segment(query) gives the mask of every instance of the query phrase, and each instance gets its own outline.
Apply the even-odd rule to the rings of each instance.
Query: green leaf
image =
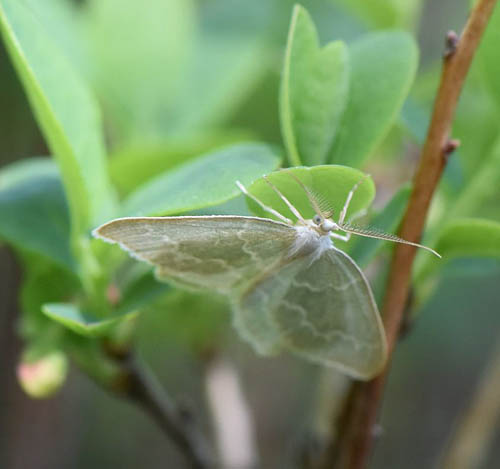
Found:
[[[199,24],[192,55],[182,78],[182,86],[171,112],[169,124],[169,133],[185,134],[197,129],[215,128],[228,120],[254,89],[275,59],[270,50],[267,26],[273,10],[269,4],[244,1],[236,3],[223,0],[214,0],[209,3],[198,3]]]
[[[342,4],[369,24],[376,27],[386,29],[398,27],[413,27],[418,15],[418,11],[420,6],[420,0],[372,0],[368,1],[364,0],[336,0],[336,2]]]
[[[401,110],[400,119],[401,124],[411,136],[419,145],[423,145],[426,137],[428,125],[428,113],[425,107],[410,96],[405,102]]]
[[[499,195],[500,179],[500,140],[498,140],[490,153],[482,162],[479,168],[475,171],[474,175],[470,181],[462,191],[445,216],[450,220],[454,218],[475,216],[489,203],[493,203],[496,208]]]
[[[239,105],[244,101],[259,82],[269,61],[267,57],[268,51],[259,39],[227,35],[220,37],[202,37],[197,45],[196,56],[188,71],[183,87],[173,108],[172,125],[172,133],[181,135],[194,130],[200,131],[205,128],[213,128],[219,126],[230,118]]]
[[[325,163],[347,100],[349,81],[348,56],[346,45],[339,41],[330,43],[320,50],[318,37],[315,27],[309,15],[305,9],[297,5],[293,11],[281,85],[280,102],[280,113],[283,136],[290,160],[295,165],[305,164],[314,165]]]
[[[159,347],[164,347],[165,343],[172,342],[186,346],[198,352],[204,352],[220,345],[222,335],[227,329],[229,323],[230,311],[229,303],[225,297],[205,292],[201,293],[172,288],[169,293],[163,296],[148,307],[140,317],[138,323],[138,339],[141,350],[151,350],[152,355],[156,355]]]
[[[111,330],[117,325],[125,321],[133,320],[138,315],[137,311],[133,311],[126,314],[103,319],[97,318],[90,313],[82,310],[73,304],[67,303],[47,303],[42,306],[42,311],[50,318],[76,333],[88,337],[98,337],[104,335]]]
[[[119,315],[128,314],[131,311],[136,311],[141,310],[151,303],[167,293],[171,289],[170,285],[158,281],[151,270],[132,281],[126,287],[121,300],[112,314]]]
[[[76,2],[69,2],[66,0],[45,0],[41,2],[38,0],[22,0],[24,4],[42,25],[45,31],[49,31],[52,39],[58,46],[65,56],[76,69],[82,73],[87,73],[88,66],[90,62],[86,45],[82,32],[82,28],[83,24],[82,19],[84,12]]]
[[[109,218],[112,204],[111,188],[107,177],[100,117],[96,103],[85,84],[75,73],[69,63],[46,32],[21,0],[0,0],[0,26],[5,44],[26,92],[36,118],[53,153],[60,167],[70,209],[73,234],[78,236],[105,218]]]
[[[277,168],[281,160],[268,145],[254,143],[235,145],[207,154],[163,174],[142,186],[137,191],[133,192],[125,202],[124,215],[170,215],[219,204],[237,196],[240,192],[235,183],[238,179],[246,186],[260,176]]]
[[[485,219],[471,218],[461,218],[449,222],[441,231],[437,242],[435,246],[436,251],[442,255],[442,261],[431,256],[426,257],[425,262],[417,266],[417,281],[426,277],[443,265],[443,261],[449,261],[458,258],[470,258],[474,257],[493,258],[500,259],[500,222]]]
[[[461,95],[456,115],[454,119],[452,132],[454,137],[461,141],[459,150],[449,162],[458,158],[465,174],[468,178],[473,177],[493,148],[498,138],[498,125],[500,108],[497,107],[495,101],[485,87],[473,81],[479,81],[476,73],[477,67],[474,67],[468,77],[467,85]]]
[[[23,266],[23,280],[20,293],[20,304],[22,313],[17,326],[17,331],[24,341],[23,362],[37,360],[56,351],[63,349],[70,335],[66,329],[43,314],[41,308],[44,303],[64,300],[77,294],[80,288],[80,284],[76,276],[69,274],[67,270],[62,269],[39,255],[21,251],[20,255]]]
[[[350,89],[347,107],[342,117],[339,131],[330,154],[330,162],[360,167],[386,135],[397,117],[412,84],[418,64],[418,50],[414,40],[409,34],[401,32],[382,32],[368,35],[349,46],[349,55],[351,62]]]
[[[44,353],[55,348],[60,347],[65,335],[62,327],[51,321],[42,313],[41,308],[44,303],[65,301],[80,292],[81,285],[76,276],[61,268],[40,255],[22,250],[20,254],[23,268],[23,279],[20,292],[20,305],[22,314],[18,330],[24,340],[30,343],[30,347],[34,347]]]
[[[182,87],[184,75],[193,46],[196,20],[193,0],[149,0],[146,8],[141,2],[129,2],[124,8],[122,0],[92,0],[87,2],[85,18],[89,45],[94,65],[93,76],[96,88],[105,104],[121,141],[147,141],[165,133],[172,125],[172,120],[182,107],[174,107],[175,99]]]
[[[400,188],[390,201],[386,205],[373,219],[370,223],[371,226],[385,232],[394,233],[397,229],[402,218],[410,196],[411,188],[408,184]],[[388,244],[394,244],[383,240],[368,238],[364,238],[360,236],[354,236],[347,244],[347,251],[360,267],[368,265],[382,247]]]
[[[449,259],[453,257],[500,257],[500,222],[483,219],[466,218],[455,220],[449,223],[442,231],[436,245],[436,250],[442,254],[443,258]]]
[[[129,193],[152,178],[201,154],[215,149],[219,147],[246,139],[242,132],[227,132],[199,136],[191,135],[187,138],[170,139],[142,145],[132,145],[124,147],[119,150],[110,157],[110,172],[112,180],[122,195]]]
[[[495,8],[492,15],[489,20],[487,28],[481,41],[480,47],[478,51],[477,57],[483,76],[496,105],[500,108],[500,89],[499,85],[500,79],[500,61],[498,55],[498,45],[500,42],[500,8]]]
[[[480,123],[481,119],[474,119],[479,122],[475,129],[469,120],[464,118],[463,127],[459,135],[465,135],[461,132],[467,128],[466,136],[461,142],[469,142],[465,145],[461,144],[460,149],[455,150],[454,157],[448,160],[443,176],[441,187],[443,194],[451,194],[454,199],[457,193],[463,189],[464,185],[463,153],[466,147],[474,148],[482,139],[473,138],[478,136],[478,127],[486,127]],[[417,144],[422,145],[424,144],[427,131],[429,117],[425,107],[410,96],[405,102],[401,112],[399,123],[405,130],[407,135],[411,136]],[[458,121],[461,120],[457,117],[454,122],[453,133],[458,132]],[[481,108],[484,103],[477,103],[477,109]],[[398,154],[393,154],[391,158],[398,158]]]
[[[57,168],[49,158],[33,158],[3,168],[0,172],[0,239],[1,239],[20,249],[35,252],[65,268],[75,272],[76,264],[71,252],[69,243],[70,235],[70,224],[67,204]]]
[[[40,177],[58,177],[59,173],[57,167],[51,159],[47,157],[32,157],[9,164],[11,165],[3,166],[0,170],[0,191],[10,189],[30,179]]]
[[[333,219],[337,219],[343,207],[349,192],[365,175],[360,171],[349,167],[334,165],[321,165],[310,168],[306,167],[298,167],[272,173],[268,175],[267,179],[280,190],[306,219],[310,219],[314,216],[314,212],[304,191],[293,177],[287,173],[291,173],[323,200],[327,201],[334,211]],[[296,219],[285,204],[266,182],[263,178],[259,178],[248,188],[249,192],[265,204],[272,207],[280,213],[291,219]],[[371,178],[367,178],[357,189],[350,204],[346,220],[354,214],[369,206],[375,196],[375,187]],[[248,200],[249,208],[258,216],[269,218],[275,218],[251,200]]]

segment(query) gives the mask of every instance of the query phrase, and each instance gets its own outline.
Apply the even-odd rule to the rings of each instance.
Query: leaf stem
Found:
[[[456,142],[450,140],[450,129],[460,93],[476,50],[495,6],[497,0],[479,0],[473,8],[460,38],[452,44],[450,40],[454,35],[448,34],[441,79],[434,105],[432,117],[414,181],[413,189],[399,234],[403,238],[416,243],[420,241],[432,198],[439,182],[451,150],[456,148]],[[353,383],[348,401],[349,405],[340,418],[343,424],[340,441],[328,443],[322,467],[327,468],[338,467],[352,469],[361,469],[367,466],[373,442],[376,426],[376,421],[389,368],[389,363],[384,372],[372,381],[364,383]],[[394,349],[404,317],[405,307],[409,293],[412,267],[416,252],[415,247],[399,243],[395,249],[387,284],[383,310],[384,314],[383,318],[387,336],[389,356]]]

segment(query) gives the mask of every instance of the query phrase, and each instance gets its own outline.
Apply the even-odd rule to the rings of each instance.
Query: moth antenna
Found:
[[[414,246],[420,248],[424,249],[430,252],[439,258],[443,257],[441,255],[431,248],[420,244],[411,242],[392,234],[383,232],[373,228],[363,228],[355,226],[348,224],[343,224],[339,226],[344,232],[355,234],[366,237],[385,240]]]
[[[319,207],[320,213],[324,218],[330,218],[334,215],[334,210],[331,204],[325,197],[325,196],[315,191],[314,189],[308,188],[310,193],[316,202],[317,206]]]
[[[330,202],[322,195],[312,190],[313,195],[314,195],[325,218],[330,218],[334,215],[334,210]]]
[[[291,176],[301,187],[304,191],[312,207],[316,213],[325,219],[331,218],[333,214],[333,210],[328,202],[324,197],[320,196],[307,186],[295,175],[291,171],[285,170],[289,176]]]

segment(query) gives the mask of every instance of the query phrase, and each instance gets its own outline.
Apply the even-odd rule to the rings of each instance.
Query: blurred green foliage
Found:
[[[64,297],[41,308],[49,317],[77,332],[106,335],[119,316],[133,313],[129,309],[106,305],[107,286],[127,275],[121,254],[113,253],[89,237],[90,228],[114,215],[176,215],[217,205],[238,196],[235,179],[246,185],[279,166],[280,149],[255,141],[252,130],[231,127],[230,109],[254,88],[276,58],[275,24],[254,7],[246,5],[243,13],[228,7],[221,1],[200,6],[186,1],[154,1],[147,10],[119,8],[118,2],[91,1],[81,6],[60,0],[50,0],[43,7],[38,2],[2,0],[1,17],[3,38],[59,170],[48,161],[34,159],[1,171],[2,238],[23,252],[33,252],[77,274],[82,288],[75,303],[64,303]],[[305,7],[296,7],[292,16],[281,84],[280,116],[288,159],[292,164],[338,162],[359,168],[375,158],[382,139],[395,124],[415,75],[418,54],[412,36],[405,32],[377,32],[363,35],[347,46],[342,41],[332,42],[320,49],[320,36]],[[437,205],[449,222],[429,225],[430,239],[455,255],[466,256],[471,252],[453,234],[459,216],[468,216],[498,195],[498,151],[488,152],[472,176],[462,175],[463,185],[439,197]],[[332,7],[354,11],[367,24],[408,28],[417,17],[418,3],[404,6],[398,1],[382,5],[340,2]],[[332,203],[338,212],[348,189],[343,167],[325,166],[311,184]],[[483,75],[496,103],[496,63],[489,44],[495,42],[495,33],[488,34],[474,75]],[[400,193],[375,222],[395,230],[405,199]],[[101,105],[112,148],[121,148],[112,155],[110,173],[104,162],[104,136],[95,92]],[[415,111],[402,113],[409,138],[422,127],[425,114]],[[473,219],[474,228],[467,232],[470,247],[489,236],[482,221]],[[353,252],[366,264],[376,252],[374,241],[366,241],[365,252],[358,252],[364,244],[359,240]],[[272,205],[277,206],[277,200],[267,200],[262,183],[251,190]],[[28,220],[45,210],[46,216],[36,218],[41,228],[34,230]],[[146,271],[142,278],[151,283],[141,293],[158,290]],[[111,181],[116,182],[123,200],[118,206]],[[414,110],[422,106],[416,93],[410,104]],[[415,89],[422,90],[427,74],[421,75]],[[475,255],[489,255],[491,250],[474,250]],[[470,128],[458,121],[466,137]],[[470,157],[466,148],[461,158],[467,163]],[[252,139],[242,144],[238,133]],[[279,8],[279,2],[271,2],[268,9]],[[297,204],[298,194],[288,194]],[[480,139],[474,127],[474,142]],[[206,147],[211,153],[199,156]],[[405,139],[404,131],[396,139]]]
[[[21,293],[23,316],[19,330],[34,357],[62,349],[94,376],[108,377],[109,364],[102,362],[94,338],[115,340],[121,329],[132,326],[145,348],[166,339],[198,352],[225,347],[229,309],[224,300],[207,294],[186,292],[156,282],[148,269],[138,266],[115,248],[92,239],[90,230],[112,217],[136,214],[224,213],[229,208],[246,215],[234,181],[241,180],[256,195],[281,210],[280,204],[268,197],[261,176],[282,166],[317,165],[311,170],[316,190],[330,199],[337,210],[360,170],[369,170],[379,188],[374,210],[368,216],[370,223],[390,232],[396,230],[408,199],[416,146],[422,145],[439,76],[440,63],[428,62],[418,70],[417,36],[423,1],[362,1],[340,0],[308,1],[293,11],[293,1],[152,0],[145,9],[140,2],[90,0],[79,3],[68,0],[0,0],[0,26],[2,38],[53,160],[37,157],[0,168],[0,239],[16,250],[26,272]],[[500,154],[499,127],[500,103],[500,63],[498,56],[500,13],[497,9],[479,50],[462,96],[452,134],[463,143],[450,161],[429,218],[425,240],[445,256],[442,262],[422,255],[417,262],[414,286],[427,300],[446,264],[470,258],[498,259],[500,248]],[[344,247],[364,267],[382,250],[390,249],[384,242],[357,239]],[[360,187],[359,208],[368,205],[375,195],[371,182]],[[474,275],[478,272],[472,264],[460,264],[460,270]],[[271,174],[286,193],[286,182],[278,182],[284,173]],[[300,204],[301,195],[290,189],[290,198]],[[257,207],[249,205],[250,211],[262,215]]]

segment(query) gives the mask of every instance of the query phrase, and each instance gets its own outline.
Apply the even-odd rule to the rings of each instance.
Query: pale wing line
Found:
[[[292,285],[293,285],[300,288],[301,287],[307,288],[309,290],[314,293],[318,293],[323,291],[323,288],[321,287],[316,287],[312,285],[307,282],[300,282],[295,279],[292,281]]]
[[[242,251],[250,257],[259,268],[263,266],[265,259],[259,256],[256,251],[249,247],[251,240],[245,237],[245,232],[251,228],[251,222],[250,225],[246,219],[245,222],[241,229],[235,231],[235,236],[243,243],[242,247]],[[231,270],[231,268],[227,261],[221,258],[217,258],[213,257],[203,260],[185,253],[174,252],[175,258],[190,259],[199,264],[207,261],[220,263],[221,266],[226,268],[226,270]],[[242,273],[233,268],[236,277],[242,278]],[[166,240],[171,242],[178,246],[178,242],[171,240],[165,235]],[[220,243],[220,239],[215,242]]]
[[[345,291],[359,282],[359,279],[352,277],[350,281],[340,286],[336,286],[332,285],[332,288],[337,291]]]
[[[378,345],[374,345],[368,342],[360,340],[351,335],[338,330],[334,330],[327,334],[318,331],[314,325],[308,320],[306,311],[299,305],[295,303],[291,303],[283,297],[280,302],[291,309],[299,312],[301,319],[301,325],[311,330],[313,334],[324,339],[329,340],[333,339],[335,336],[339,336],[352,343],[356,350],[361,346],[372,349],[378,348]],[[380,330],[381,325],[377,311],[378,311],[369,287],[366,284],[366,280],[358,267],[357,271],[361,277],[369,295],[373,309],[377,314],[371,314],[365,311],[362,312],[363,316],[370,322],[375,319],[379,328],[379,332],[384,338],[383,329]],[[335,258],[335,265],[339,265],[344,273],[351,281],[338,288],[332,287],[337,291],[345,291],[350,286],[352,286],[359,282],[359,278],[354,277],[350,271],[339,261]],[[353,265],[357,267],[353,260],[349,256],[332,245],[331,248],[335,253],[339,252]],[[304,286],[310,289],[314,292],[319,292],[323,290],[314,287],[306,282]],[[284,335],[288,335],[293,332],[294,328],[282,331]],[[274,280],[283,283],[279,277]],[[295,279],[291,281],[292,286],[296,281]],[[297,286],[303,282],[297,282]],[[383,347],[385,351],[385,341]],[[325,254],[329,251],[328,249]]]
[[[241,278],[241,273],[236,269],[231,269],[228,263],[224,259],[216,258],[207,258],[203,260],[185,253],[173,252],[171,256],[177,260],[179,259],[184,260],[192,260],[194,263],[199,265],[208,262],[218,263],[227,270],[233,271],[236,277]],[[175,274],[181,276],[185,277],[187,275],[200,275],[196,271],[192,270],[180,271],[170,269],[166,266],[158,264],[152,264],[161,271],[164,270]]]
[[[343,273],[347,278],[351,279],[348,285],[352,285],[354,290],[354,294],[359,298],[359,293],[354,286],[359,280],[361,277],[361,282],[365,284],[364,286],[367,286],[365,281],[364,274],[361,272],[357,279],[354,277],[349,269],[342,261],[343,258],[339,256],[340,257],[335,258],[335,264]],[[372,314],[364,308],[360,308],[360,313],[364,318],[364,319],[370,323],[372,320],[374,315]],[[352,322],[356,320],[354,315],[346,315],[346,320],[349,324],[349,327],[352,328]],[[331,254],[335,255],[339,252],[345,254],[344,252],[336,249],[335,248]],[[378,310],[374,301],[373,299],[373,305],[378,315]],[[371,294],[371,288],[367,287],[368,290]],[[346,289],[340,291],[347,291],[347,287]],[[354,262],[353,260],[351,266]]]
[[[123,217],[114,219],[97,227],[92,231],[92,235],[95,237],[111,243],[115,243],[119,242],[100,233],[107,227],[114,224],[118,224],[124,221],[131,221],[135,222],[139,221],[152,222],[160,222],[168,220],[169,222],[186,221],[192,220],[197,221],[230,220],[239,221],[257,221],[288,228],[289,229],[294,229],[294,227],[282,222],[267,218],[247,216],[221,215],[208,215],[204,216],[189,216],[155,217]]]
[[[300,282],[295,279],[292,281],[292,285],[299,287],[303,287],[308,289],[314,293],[318,293],[323,291],[323,287],[316,287],[312,285],[307,282]],[[330,285],[334,290],[339,291],[344,291],[355,284],[358,283],[358,279],[351,277],[350,281],[340,286]]]
[[[203,260],[184,251],[180,252],[178,251],[180,243],[176,241],[171,239],[168,235],[162,235],[161,242],[167,245],[170,244],[172,245],[172,250],[170,250],[169,255],[176,259],[187,260],[185,259],[192,261],[196,264],[201,264],[208,261],[218,263],[225,268],[229,268],[229,265],[226,260],[219,258],[211,257]],[[162,268],[164,266],[157,266]]]
[[[354,261],[344,252],[337,248],[332,245],[331,249],[335,254],[340,253],[339,259],[342,259],[342,255],[348,261],[350,265],[355,267],[359,275],[356,279],[349,270],[342,262],[336,261],[335,264],[341,268],[344,275],[351,279],[346,288],[339,289],[339,291],[345,291],[350,286],[359,283],[359,279],[361,278],[361,283],[365,286],[369,296],[370,302],[378,316],[378,308],[372,293],[371,288],[368,283],[364,274]],[[371,319],[373,315],[362,312],[366,319]]]
[[[122,222],[126,222],[130,221],[135,222],[169,222],[175,223],[181,221],[213,221],[220,220],[249,222],[250,221],[257,221],[281,227],[285,227],[289,230],[295,230],[295,228],[285,223],[265,218],[246,216],[218,215],[208,215],[206,216],[187,216],[165,217],[124,217],[115,219],[100,226],[92,231],[93,236],[111,244],[117,244],[134,258],[146,262],[151,265],[156,265],[152,261],[148,259],[135,250],[129,247],[126,243],[115,238],[103,234],[107,227],[114,225],[118,225]],[[245,243],[248,243],[248,240],[243,239],[238,235],[245,229],[237,231],[236,237]],[[168,241],[177,245],[176,241],[169,239],[168,235],[163,235]],[[252,257],[255,253],[251,253],[244,250],[244,252]],[[245,223],[245,228],[249,223]]]
[[[344,292],[358,283],[360,279],[352,275],[352,274],[349,270],[345,269],[344,265],[340,262],[336,261],[335,264],[339,266],[344,274],[349,280],[348,282],[342,285],[338,286],[334,285],[333,283],[329,285],[334,290],[338,292]],[[309,289],[312,293],[320,293],[325,289],[321,287],[316,287],[304,281],[302,282],[295,280],[292,280],[292,284],[299,288],[302,287]],[[371,321],[371,315],[366,313],[365,311],[361,311],[366,320]],[[314,333],[317,333],[317,335],[322,335],[315,329]],[[353,343],[357,340],[353,336]],[[366,343],[365,346],[369,346]]]
[[[250,256],[250,257],[255,263],[258,267],[262,266],[264,261],[255,251],[248,246],[251,241],[244,236],[247,225],[245,225],[244,229],[236,231],[236,236],[239,240],[243,242],[242,251],[246,254]]]
[[[216,230],[218,221],[232,222],[235,226],[234,237],[244,244],[242,251],[249,256],[256,269],[262,269],[265,261],[264,256],[259,256],[255,249],[251,249],[248,244],[251,240],[244,235],[245,230],[251,229],[253,223],[258,222],[260,229],[266,226],[280,232],[289,231],[296,233],[295,228],[281,222],[265,218],[242,216],[220,215],[211,215],[207,216],[150,217],[126,217],[113,220],[92,231],[95,236],[113,244],[117,243],[133,257],[154,266],[158,276],[175,282],[177,280],[190,283],[199,284],[198,288],[211,288],[202,281],[202,275],[194,269],[183,271],[169,268],[168,263],[160,264],[152,259],[155,248],[159,249],[162,245],[168,246],[168,254],[175,262],[186,261],[196,264],[207,261],[217,263],[233,280],[232,285],[241,282],[244,278],[244,272],[232,268],[224,258],[217,257],[201,260],[184,251],[181,253],[177,252],[178,242],[167,234],[169,229],[176,227],[182,228],[184,222],[192,225],[191,229],[196,229],[198,224],[200,230],[212,228]],[[126,232],[130,221],[134,228],[139,227],[155,241],[146,244],[145,249],[141,250],[134,233]],[[218,285],[217,289],[227,293],[228,289]],[[157,224],[160,228],[165,227],[164,231],[154,229]],[[138,232],[136,236],[143,236]],[[129,234],[124,239],[124,234]],[[105,232],[109,230],[110,234]]]
[[[308,320],[306,311],[299,305],[295,303],[291,303],[287,300],[283,299],[280,302],[292,310],[298,311],[301,317],[301,322],[298,326],[298,328],[303,327],[308,329],[317,337],[324,339],[330,343],[334,338],[339,337],[353,344],[355,350],[357,350],[361,347],[372,349],[377,348],[377,346],[365,341],[359,340],[352,335],[337,329],[331,331],[327,333],[323,333],[317,330],[315,326]],[[293,327],[283,331],[283,335],[288,335],[297,331],[297,327]]]
[[[376,313],[369,315],[364,314],[369,320],[374,319],[377,325],[381,339],[382,353],[384,357],[383,363],[386,361],[387,355],[387,344],[386,340],[385,331],[372,291],[364,274],[359,267],[349,255],[332,245],[331,249],[337,253],[342,257],[347,260],[350,264],[359,274],[366,288],[366,292],[368,296],[372,309]],[[345,273],[346,271],[345,266],[342,266]]]
[[[166,235],[162,235],[160,242],[165,245],[169,245],[169,253],[174,259],[189,260],[196,264],[200,264],[207,261],[219,263],[223,267],[227,269],[229,268],[229,264],[224,259],[218,258],[210,258],[202,260],[183,251],[182,253],[177,251],[179,244],[177,241],[171,239]],[[142,251],[140,251],[130,248],[125,242],[119,241],[115,241],[111,238],[109,238],[99,235],[99,238],[112,244],[117,244],[134,258],[147,263],[158,269],[164,269],[170,272],[174,272],[166,267],[158,264],[148,258],[145,253],[150,251],[146,249]],[[186,272],[178,271],[174,273],[180,277],[186,277],[191,271]],[[240,277],[239,272],[236,276]]]
[[[247,325],[247,321],[241,318],[247,319],[248,315],[242,315],[245,309],[236,308],[239,309],[239,314],[235,318],[240,318],[240,323],[243,329],[239,328],[240,332],[244,335],[246,339],[254,345],[258,350],[261,345],[258,345],[255,341],[255,333]],[[284,335],[283,331],[279,331],[274,324],[273,326],[273,321],[269,313],[269,308],[265,308],[264,314],[266,323],[269,324],[276,336],[276,339],[272,346],[275,352],[279,351],[275,347],[282,347],[282,342]],[[270,304],[270,294],[262,289],[255,289],[253,293],[260,297],[260,301],[264,304]],[[271,271],[281,262],[279,260],[274,262],[272,266],[268,269]]]

